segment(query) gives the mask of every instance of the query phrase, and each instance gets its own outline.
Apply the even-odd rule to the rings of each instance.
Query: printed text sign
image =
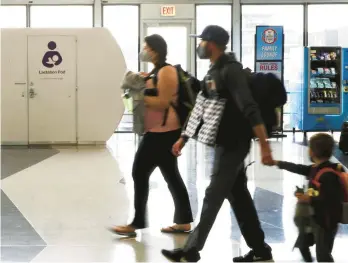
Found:
[[[282,62],[256,62],[256,72],[259,73],[272,73],[276,75],[279,79],[281,79],[282,73]]]
[[[283,60],[283,27],[279,26],[256,26],[256,60],[264,61],[267,60]]]
[[[169,16],[171,17],[176,15],[176,13],[175,6],[162,6],[161,9],[161,16]]]

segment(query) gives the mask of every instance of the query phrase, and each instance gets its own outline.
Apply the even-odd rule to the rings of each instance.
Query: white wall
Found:
[[[78,143],[104,143],[112,136],[122,117],[124,111],[124,107],[121,97],[120,84],[126,70],[125,60],[117,43],[108,30],[103,28],[95,28],[93,29],[1,29],[1,44],[2,61],[1,74],[1,133],[2,144],[26,144],[28,140],[28,121],[28,97],[27,54],[27,36],[32,35],[43,36],[47,35],[54,36],[64,35],[77,37],[77,85],[78,85],[76,106],[77,120],[77,136]],[[49,114],[49,108],[46,113]]]
[[[1,30],[1,50],[0,54],[1,58],[1,138],[2,138],[9,142],[16,142],[19,144],[26,144],[28,141],[28,110],[27,87],[27,38],[24,32],[16,34],[6,34],[8,31]]]

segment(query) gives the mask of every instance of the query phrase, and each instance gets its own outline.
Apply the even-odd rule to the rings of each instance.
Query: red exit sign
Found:
[[[172,17],[176,15],[176,11],[175,6],[161,6],[161,16],[170,17]]]

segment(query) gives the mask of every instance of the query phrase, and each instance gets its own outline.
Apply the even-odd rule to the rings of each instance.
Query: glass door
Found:
[[[191,58],[193,40],[189,36],[191,32],[192,23],[188,22],[161,22],[157,23],[145,22],[143,28],[143,37],[154,34],[159,34],[166,40],[168,49],[167,62],[173,65],[180,64],[184,70],[192,72],[192,66],[191,61],[193,61]],[[149,72],[153,69],[153,65],[149,63],[142,63],[141,67],[145,72]]]

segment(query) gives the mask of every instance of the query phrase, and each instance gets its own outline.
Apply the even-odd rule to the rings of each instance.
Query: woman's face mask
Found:
[[[146,50],[144,50],[140,52],[139,57],[140,61],[143,62],[152,62],[152,57],[150,53]]]

